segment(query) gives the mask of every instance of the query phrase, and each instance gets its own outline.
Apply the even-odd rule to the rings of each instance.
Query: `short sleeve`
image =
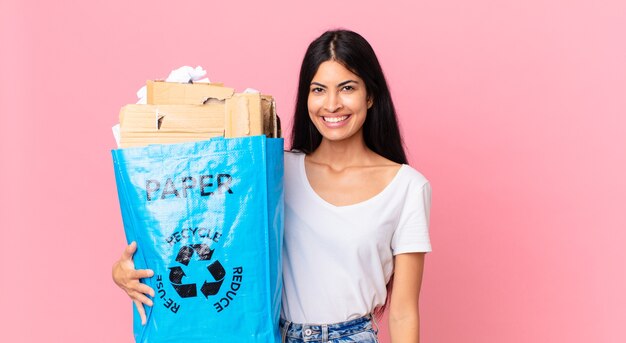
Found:
[[[431,252],[431,247],[429,233],[429,222],[431,202],[431,187],[428,181],[420,182],[414,181],[409,183],[406,192],[403,207],[397,227],[392,237],[391,246],[394,255],[403,253],[420,252]]]

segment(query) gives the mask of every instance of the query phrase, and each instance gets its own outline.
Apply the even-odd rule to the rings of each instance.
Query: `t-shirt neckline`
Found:
[[[331,203],[322,198],[312,187],[306,174],[305,163],[305,158],[306,154],[301,153],[300,160],[298,164],[301,181],[304,185],[306,190],[319,202],[325,206],[337,210],[360,207],[373,202],[377,199],[380,198],[390,190],[400,177],[400,175],[407,166],[406,164],[402,164],[392,179],[380,192],[365,200],[353,204],[337,206]]]

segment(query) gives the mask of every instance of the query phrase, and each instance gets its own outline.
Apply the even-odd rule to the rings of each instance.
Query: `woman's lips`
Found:
[[[321,116],[322,120],[327,127],[334,128],[340,127],[346,124],[347,120],[348,118],[349,120],[350,115],[339,115],[337,116]]]

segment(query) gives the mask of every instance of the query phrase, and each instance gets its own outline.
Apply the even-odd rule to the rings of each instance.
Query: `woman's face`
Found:
[[[322,63],[311,81],[308,99],[308,110],[310,118],[325,140],[340,141],[357,135],[362,138],[362,127],[366,117],[368,108],[371,107],[371,101],[368,101],[366,88],[363,80],[338,62],[330,60]]]

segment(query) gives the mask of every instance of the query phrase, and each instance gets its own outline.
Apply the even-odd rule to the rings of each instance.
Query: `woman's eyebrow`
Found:
[[[315,85],[323,88],[327,88],[326,86],[318,82],[311,82],[311,85]]]
[[[344,81],[338,84],[337,87],[341,87],[347,84],[352,83],[357,83],[358,85],[358,81],[354,80],[347,80],[345,81]]]

